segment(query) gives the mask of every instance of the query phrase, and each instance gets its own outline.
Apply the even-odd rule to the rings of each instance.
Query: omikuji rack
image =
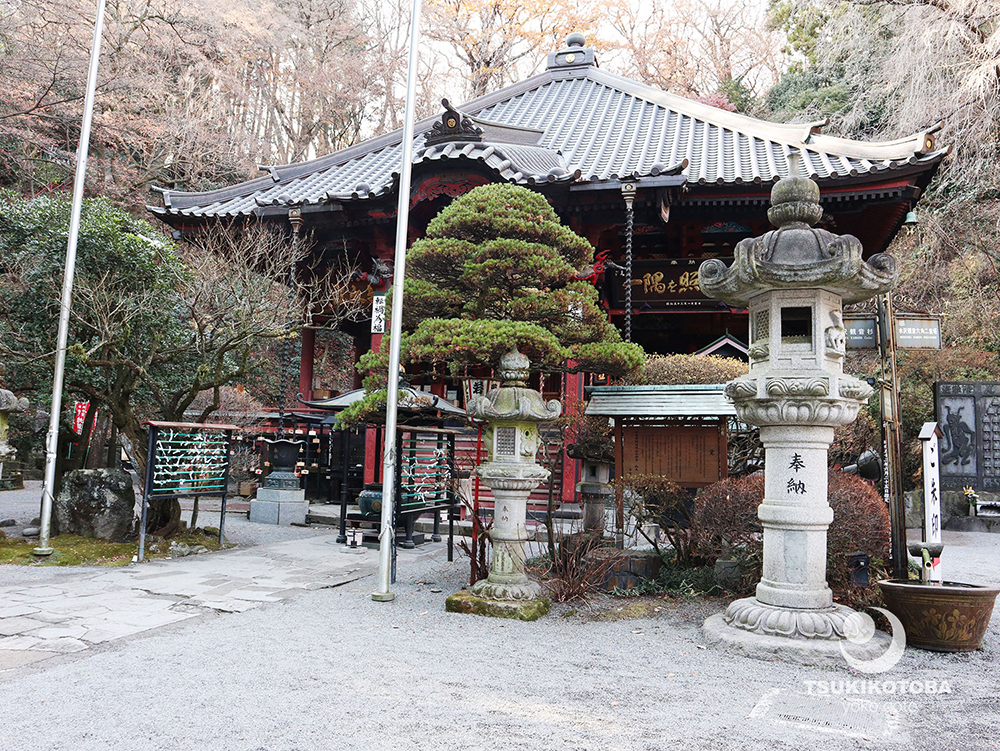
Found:
[[[146,468],[142,502],[139,541],[138,560],[142,561],[144,557],[148,503],[150,499],[177,499],[183,497],[219,496],[221,500],[219,531],[219,543],[223,543],[233,433],[240,429],[234,425],[148,421],[149,431]]]

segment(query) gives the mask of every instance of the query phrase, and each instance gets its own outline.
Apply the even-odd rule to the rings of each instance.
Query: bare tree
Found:
[[[468,85],[468,96],[476,97],[501,87],[534,68],[570,32],[593,32],[599,24],[599,5],[591,0],[431,0],[428,5],[428,37],[446,44],[459,61]]]
[[[793,8],[819,9],[829,19],[819,32],[813,67],[838,80],[847,93],[846,106],[832,113],[832,127],[848,136],[885,139],[897,138],[942,123],[937,142],[952,149],[937,178],[923,198],[919,228],[899,235],[893,249],[901,261],[904,281],[897,292],[905,306],[944,314],[945,340],[995,351],[999,345],[993,322],[1000,313],[1000,253],[1000,202],[997,146],[1000,136],[1000,0],[853,0],[844,4],[812,1],[796,3]]]
[[[760,4],[747,0],[682,0],[672,4],[630,2],[617,4],[610,9],[609,22],[614,35],[607,41],[613,52],[613,64],[625,74],[633,76],[646,83],[681,95],[700,96],[716,93],[729,81],[737,81],[753,95],[760,96],[777,79],[783,64],[780,51],[780,35],[767,28],[767,19]]]

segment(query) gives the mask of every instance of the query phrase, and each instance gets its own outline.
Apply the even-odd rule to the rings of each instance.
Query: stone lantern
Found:
[[[0,489],[8,489],[24,487],[19,473],[4,472],[4,465],[13,461],[17,452],[8,442],[9,428],[9,415],[14,412],[25,411],[29,404],[26,398],[17,398],[10,390],[0,389]]]
[[[583,526],[584,532],[602,533],[606,525],[606,511],[607,505],[614,495],[614,490],[610,482],[610,470],[614,461],[613,448],[602,446],[584,446],[580,444],[571,444],[567,449],[567,455],[581,462],[583,479],[576,484],[576,490],[580,495],[583,508]]]
[[[474,397],[466,407],[470,417],[486,421],[485,440],[489,459],[475,471],[495,497],[493,525],[490,534],[493,550],[492,562],[488,577],[475,583],[468,593],[462,592],[447,598],[446,610],[533,620],[548,612],[550,602],[541,596],[541,587],[525,574],[526,509],[528,495],[550,475],[548,470],[536,463],[535,458],[539,445],[538,423],[557,419],[561,413],[561,404],[554,399],[545,403],[540,392],[526,387],[530,364],[528,358],[515,349],[502,357],[498,373],[502,385],[483,396]]]
[[[759,426],[765,451],[765,496],[757,512],[763,528],[763,572],[754,597],[731,602],[725,613],[707,619],[705,636],[753,652],[780,654],[809,662],[824,662],[824,654],[839,658],[839,643],[857,633],[862,620],[852,609],[834,604],[826,579],[827,531],[834,515],[827,499],[828,450],[836,427],[851,423],[873,391],[867,383],[842,372],[846,346],[841,304],[858,302],[890,290],[898,277],[894,260],[884,253],[863,261],[861,243],[851,235],[839,236],[813,226],[822,218],[818,184],[798,174],[798,153],[791,154],[790,174],[773,187],[768,218],[777,229],[738,243],[733,264],[728,268],[716,258],[702,263],[699,276],[702,292],[735,307],[750,309],[750,373],[727,384],[726,391],[742,421]]]

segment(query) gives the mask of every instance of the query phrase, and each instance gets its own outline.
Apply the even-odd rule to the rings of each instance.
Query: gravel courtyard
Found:
[[[1000,721],[999,623],[995,616],[982,650],[970,654],[944,655],[910,649],[890,672],[871,677],[843,668],[814,668],[736,657],[703,645],[700,628],[705,617],[724,608],[725,600],[601,599],[593,605],[562,605],[537,623],[524,623],[444,613],[444,597],[460,588],[469,571],[465,558],[447,563],[443,543],[431,550],[401,551],[394,603],[371,601],[377,553],[346,554],[333,541],[333,531],[262,529],[260,535],[281,538],[210,556],[214,570],[245,569],[258,556],[287,562],[294,545],[328,548],[328,559],[355,572],[341,584],[329,579],[241,612],[226,612],[177,600],[170,606],[190,614],[184,620],[0,671],[0,749],[434,749],[819,749],[984,749],[996,747]],[[25,602],[48,587],[93,587],[96,576],[113,588],[136,579],[135,567],[116,570],[0,567],[0,592]],[[947,578],[1000,584],[1000,535],[945,533]],[[257,527],[233,514],[231,533],[253,539]],[[187,558],[155,565],[181,570],[196,565]],[[0,518],[13,515],[0,494]]]

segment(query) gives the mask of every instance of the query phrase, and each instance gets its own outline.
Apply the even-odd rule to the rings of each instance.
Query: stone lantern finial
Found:
[[[530,359],[515,348],[502,356],[499,364],[498,373],[503,386],[512,387],[524,387],[530,374]]]
[[[815,225],[821,220],[823,212],[820,202],[820,193],[818,185],[811,179],[797,175],[801,154],[797,150],[791,152],[789,160],[790,175],[777,182],[772,189],[770,197],[772,206],[767,213],[768,218],[772,225],[781,229],[810,227]]]

